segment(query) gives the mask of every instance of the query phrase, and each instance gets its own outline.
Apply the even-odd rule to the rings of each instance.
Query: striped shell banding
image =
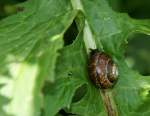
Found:
[[[90,54],[89,67],[88,65],[89,70],[89,74],[90,78],[95,85],[100,88],[104,88],[105,89],[110,88],[116,83],[118,75],[118,70],[116,65],[108,55],[103,52],[99,52],[98,50],[92,50]]]

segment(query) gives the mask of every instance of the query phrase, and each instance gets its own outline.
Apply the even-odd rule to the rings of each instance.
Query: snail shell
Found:
[[[116,83],[118,75],[118,69],[116,65],[108,55],[103,52],[99,52],[98,50],[92,50],[90,54],[89,67],[89,74],[90,78],[92,81],[97,87],[105,89],[110,88]]]

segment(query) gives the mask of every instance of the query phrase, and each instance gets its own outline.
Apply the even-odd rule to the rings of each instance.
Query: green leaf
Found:
[[[141,21],[132,19],[125,14],[116,13],[116,12],[111,9],[106,0],[102,0],[100,1],[96,0],[90,1],[92,0],[80,0],[80,4],[81,8],[84,13],[93,35],[96,45],[98,49],[104,51],[111,56],[117,64],[119,69],[119,79],[116,86],[111,90],[110,91],[110,99],[116,104],[113,106],[117,111],[119,116],[124,116],[141,115],[143,114],[145,116],[150,115],[149,108],[149,102],[148,102],[150,98],[149,96],[150,84],[150,78],[141,76],[136,72],[132,70],[126,65],[124,55],[125,48],[124,45],[126,44],[127,38],[130,34],[133,34],[138,31],[143,33],[150,34],[150,22],[149,20]],[[86,110],[86,113],[82,112],[87,108],[85,108],[81,112],[81,106],[87,104],[95,104],[95,100],[87,100],[88,97],[89,99],[92,95],[96,99],[97,99],[99,95],[93,92],[88,95],[88,96],[83,98],[80,102],[72,105],[73,112],[78,114],[79,113],[82,115],[90,116],[91,114],[94,115],[99,115],[98,110],[99,112],[102,107],[103,106],[97,105],[97,110],[95,110],[94,106],[90,105],[89,110]],[[100,101],[99,104],[103,104]],[[142,108],[144,106],[147,108]],[[107,114],[106,112],[105,115]]]
[[[8,98],[12,99],[10,103],[6,106],[5,107],[7,112],[9,112],[9,114],[15,114],[16,116],[20,114],[21,114],[24,116],[31,116],[35,114],[37,115],[40,112],[38,111],[34,111],[34,102],[36,101],[37,106],[35,107],[39,107],[41,102],[38,97],[37,94],[37,90],[39,89],[34,89],[35,86],[37,86],[36,84],[38,72],[39,68],[37,64],[29,64],[25,62],[26,63],[18,63],[20,64],[14,63],[10,64],[10,71],[11,77],[14,79],[7,81],[9,82],[7,86],[5,84],[5,87],[1,90],[3,94],[7,95]],[[18,109],[21,105],[21,109],[19,111]],[[6,92],[10,91],[9,92],[9,93]],[[36,96],[36,98],[33,97]],[[36,95],[33,94],[35,94],[36,92]]]
[[[6,114],[6,113],[3,108],[2,106],[7,103],[8,103],[8,98],[7,100],[4,96],[0,96],[0,104],[1,104],[0,108],[1,116],[5,116]],[[8,114],[7,113],[7,115],[8,115]]]
[[[4,67],[0,69],[0,78],[8,79],[2,88],[0,93],[5,97],[12,100],[6,104],[0,102],[0,106],[4,109],[7,114],[18,116],[36,116],[41,114],[42,101],[42,97],[41,90],[44,80],[54,81],[54,73],[56,60],[59,54],[57,52],[58,49],[62,48],[63,44],[63,35],[66,30],[72,22],[78,11],[71,10],[70,4],[67,0],[63,1],[59,0],[60,1],[48,0],[32,0],[19,5],[24,8],[24,11],[6,18],[0,21],[0,61],[1,59],[0,65]]]
[[[56,82],[53,84],[48,88],[46,89],[50,89],[46,92],[45,105],[45,115],[48,116],[52,116],[56,114],[61,108],[66,108],[64,107],[70,108],[70,103],[71,105],[72,98],[77,88],[78,88],[83,84],[85,83],[86,85],[85,77],[87,76],[86,71],[86,57],[85,50],[82,37],[82,32],[78,37],[76,41],[72,45],[68,46],[61,50],[60,55],[60,56],[58,59],[56,71]],[[76,59],[81,59],[79,60]]]
[[[12,115],[19,116],[39,116],[37,115],[54,116],[60,109],[64,109],[70,113],[71,113],[83,116],[107,116],[109,113],[106,107],[103,93],[92,84],[88,76],[87,66],[89,54],[89,48],[96,48],[109,54],[117,65],[119,70],[119,78],[117,83],[112,89],[106,90],[106,95],[108,95],[110,99],[110,106],[116,111],[116,115],[121,116],[142,116],[140,115],[149,116],[150,114],[150,91],[150,78],[142,76],[138,73],[129,68],[125,62],[124,54],[128,36],[138,32],[150,35],[150,20],[136,20],[131,18],[126,14],[113,11],[106,0],[56,0],[31,0],[18,5],[19,7],[23,7],[23,11],[4,19],[0,21],[0,67],[0,84],[4,85],[0,88],[0,110],[4,116]],[[79,32],[79,33],[76,39],[71,45],[63,47],[63,38],[64,34],[73,21],[75,19]],[[78,89],[83,92],[83,96],[77,96]],[[86,86],[86,91],[81,87]],[[79,97],[76,102],[75,97]]]

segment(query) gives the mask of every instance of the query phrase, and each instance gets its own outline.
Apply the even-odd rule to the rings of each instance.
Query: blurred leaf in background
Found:
[[[0,0],[0,19],[1,19],[5,17],[13,14],[17,12],[19,11],[17,10],[21,10],[23,9],[18,9],[16,6],[16,4],[22,2],[27,1],[25,0]]]
[[[108,0],[111,5],[113,9],[119,12],[127,12],[130,16],[134,18],[143,19],[150,18],[150,1],[148,0],[115,0],[111,1],[113,0]]]
[[[129,66],[130,67],[139,72],[143,75],[147,76],[150,75],[150,36],[144,34],[138,33],[130,36],[129,37],[128,46],[125,54],[127,63]],[[111,4],[113,9],[119,12],[124,12],[129,13],[127,14],[133,18],[138,19],[142,19],[142,20],[146,19],[150,19],[150,0],[115,0],[111,1],[108,0],[110,4]]]
[[[150,36],[142,34],[138,33],[140,34],[135,34],[129,37],[129,42],[126,53],[125,56],[126,54],[126,59],[127,63],[129,66],[130,67],[137,71],[141,74],[145,76],[146,76],[150,75]]]

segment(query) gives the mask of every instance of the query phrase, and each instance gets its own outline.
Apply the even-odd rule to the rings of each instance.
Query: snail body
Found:
[[[99,52],[98,50],[92,50],[90,54],[89,64],[88,69],[89,67],[89,74],[90,78],[92,81],[97,87],[105,89],[110,88],[116,83],[118,75],[118,70],[116,65],[113,61],[108,55],[103,52]]]

